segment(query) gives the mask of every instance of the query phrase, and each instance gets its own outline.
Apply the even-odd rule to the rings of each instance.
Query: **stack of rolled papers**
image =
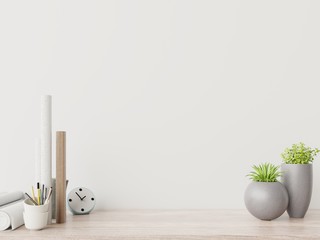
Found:
[[[3,230],[11,229],[13,230],[19,227],[24,224],[23,215],[23,208],[24,210],[23,204],[24,196],[23,192],[14,192],[10,193],[1,193],[0,196],[0,231],[5,231]]]

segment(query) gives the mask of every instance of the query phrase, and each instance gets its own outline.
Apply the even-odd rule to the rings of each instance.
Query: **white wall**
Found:
[[[320,146],[320,114],[319,109],[320,65],[319,1],[186,1],[63,1],[0,1],[0,103],[1,115],[0,156],[1,162],[0,191],[9,191],[15,189],[28,190],[34,179],[34,140],[39,134],[39,95],[48,93],[54,95],[54,130],[66,130],[68,139],[68,176],[71,188],[80,185],[92,188],[97,196],[99,208],[244,208],[243,193],[249,181],[245,176],[250,170],[251,165],[266,161],[281,163],[280,154],[284,148],[300,140],[313,147]],[[320,158],[314,164],[314,191],[311,208],[320,208]]]

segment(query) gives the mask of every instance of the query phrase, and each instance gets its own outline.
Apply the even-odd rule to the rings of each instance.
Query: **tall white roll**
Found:
[[[40,138],[37,138],[35,142],[35,183],[43,181],[41,179],[41,145]]]
[[[41,123],[40,136],[41,142],[40,146],[41,152],[40,150],[41,162],[41,184],[44,184],[49,189],[52,185],[52,124],[51,120],[52,114],[52,110],[51,95],[46,95],[41,97]],[[49,211],[48,224],[51,224],[52,220],[52,208],[50,203]]]

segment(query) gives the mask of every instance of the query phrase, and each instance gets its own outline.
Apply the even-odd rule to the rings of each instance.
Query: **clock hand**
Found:
[[[78,193],[76,192],[75,192],[80,199],[82,200],[82,199]]]
[[[81,198],[82,201],[86,196],[83,196],[85,197]]]

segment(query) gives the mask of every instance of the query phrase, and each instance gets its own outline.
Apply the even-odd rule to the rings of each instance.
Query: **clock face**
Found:
[[[67,200],[69,208],[73,214],[86,214],[90,213],[93,209],[95,205],[96,201],[94,194],[88,189],[83,187],[79,187],[74,189],[68,194]]]

